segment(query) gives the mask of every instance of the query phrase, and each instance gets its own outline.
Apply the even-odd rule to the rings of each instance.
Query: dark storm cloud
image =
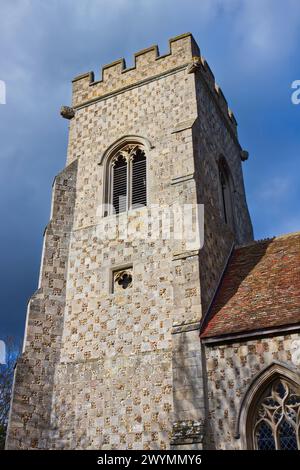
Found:
[[[292,81],[300,78],[300,71],[297,47],[300,36],[300,3],[296,0],[281,1],[267,0],[187,0],[183,2],[174,0],[101,0],[15,0],[1,1],[0,21],[0,80],[5,80],[7,91],[7,105],[0,105],[0,164],[1,262],[0,279],[1,293],[0,338],[8,334],[22,336],[27,300],[37,285],[43,230],[49,218],[52,180],[65,163],[67,139],[67,123],[58,116],[60,105],[70,103],[71,79],[78,74],[94,69],[98,79],[101,65],[123,56],[131,66],[133,52],[158,42],[162,53],[167,52],[167,38],[188,31],[192,32],[211,66],[239,122],[241,143],[250,151],[250,160],[243,165],[249,204],[257,238],[300,229],[298,176],[299,172],[299,150],[300,106],[292,106],[290,98]]]

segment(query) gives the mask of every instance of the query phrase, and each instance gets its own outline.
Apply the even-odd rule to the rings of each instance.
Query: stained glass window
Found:
[[[257,405],[255,415],[253,432],[254,444],[254,448],[261,450],[295,450],[300,449],[300,391],[284,379],[278,379],[269,385],[260,399]]]

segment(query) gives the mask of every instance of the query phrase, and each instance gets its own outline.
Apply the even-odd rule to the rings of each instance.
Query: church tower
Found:
[[[6,448],[11,449],[200,449],[209,447],[207,436],[207,399],[199,336],[200,324],[208,309],[233,247],[253,240],[252,228],[246,202],[241,163],[248,158],[238,142],[236,121],[209,67],[190,33],[170,39],[170,52],[160,56],[156,45],[137,52],[134,57],[134,66],[127,69],[123,59],[104,65],[99,81],[89,72],[73,79],[72,105],[61,109],[62,116],[69,120],[69,142],[66,166],[54,181],[51,218],[45,230],[39,287],[29,301],[23,354],[17,364]],[[179,233],[186,213],[196,225],[196,236],[190,241],[189,229]]]

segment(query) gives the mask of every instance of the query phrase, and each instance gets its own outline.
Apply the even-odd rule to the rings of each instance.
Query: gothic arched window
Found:
[[[298,386],[292,384],[283,378],[277,378],[267,386],[255,405],[252,411],[248,431],[251,435],[251,447],[258,450],[295,450],[300,449],[300,390]]]
[[[231,175],[226,160],[222,157],[219,162],[219,181],[220,185],[221,205],[221,209],[224,221],[233,228],[234,224],[233,207],[232,201],[233,193],[233,187]]]
[[[137,144],[131,143],[120,148],[108,162],[107,181],[106,203],[110,210],[105,212],[105,215],[112,214],[118,214],[134,208],[142,207],[147,205],[147,183],[146,156],[143,147]]]

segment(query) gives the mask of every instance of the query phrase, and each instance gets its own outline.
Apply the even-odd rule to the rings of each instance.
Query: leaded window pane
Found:
[[[281,450],[295,450],[300,448],[300,438],[299,434],[300,420],[300,392],[287,381],[283,379],[278,379],[271,383],[259,401],[256,408],[254,418],[254,447],[259,450],[270,450],[274,449]]]
[[[280,449],[283,450],[297,450],[297,442],[295,430],[293,426],[285,419],[281,422],[279,429],[279,437]]]
[[[256,434],[257,446],[258,450],[275,450],[275,443],[272,430],[271,427],[265,422],[263,421],[258,425]]]

